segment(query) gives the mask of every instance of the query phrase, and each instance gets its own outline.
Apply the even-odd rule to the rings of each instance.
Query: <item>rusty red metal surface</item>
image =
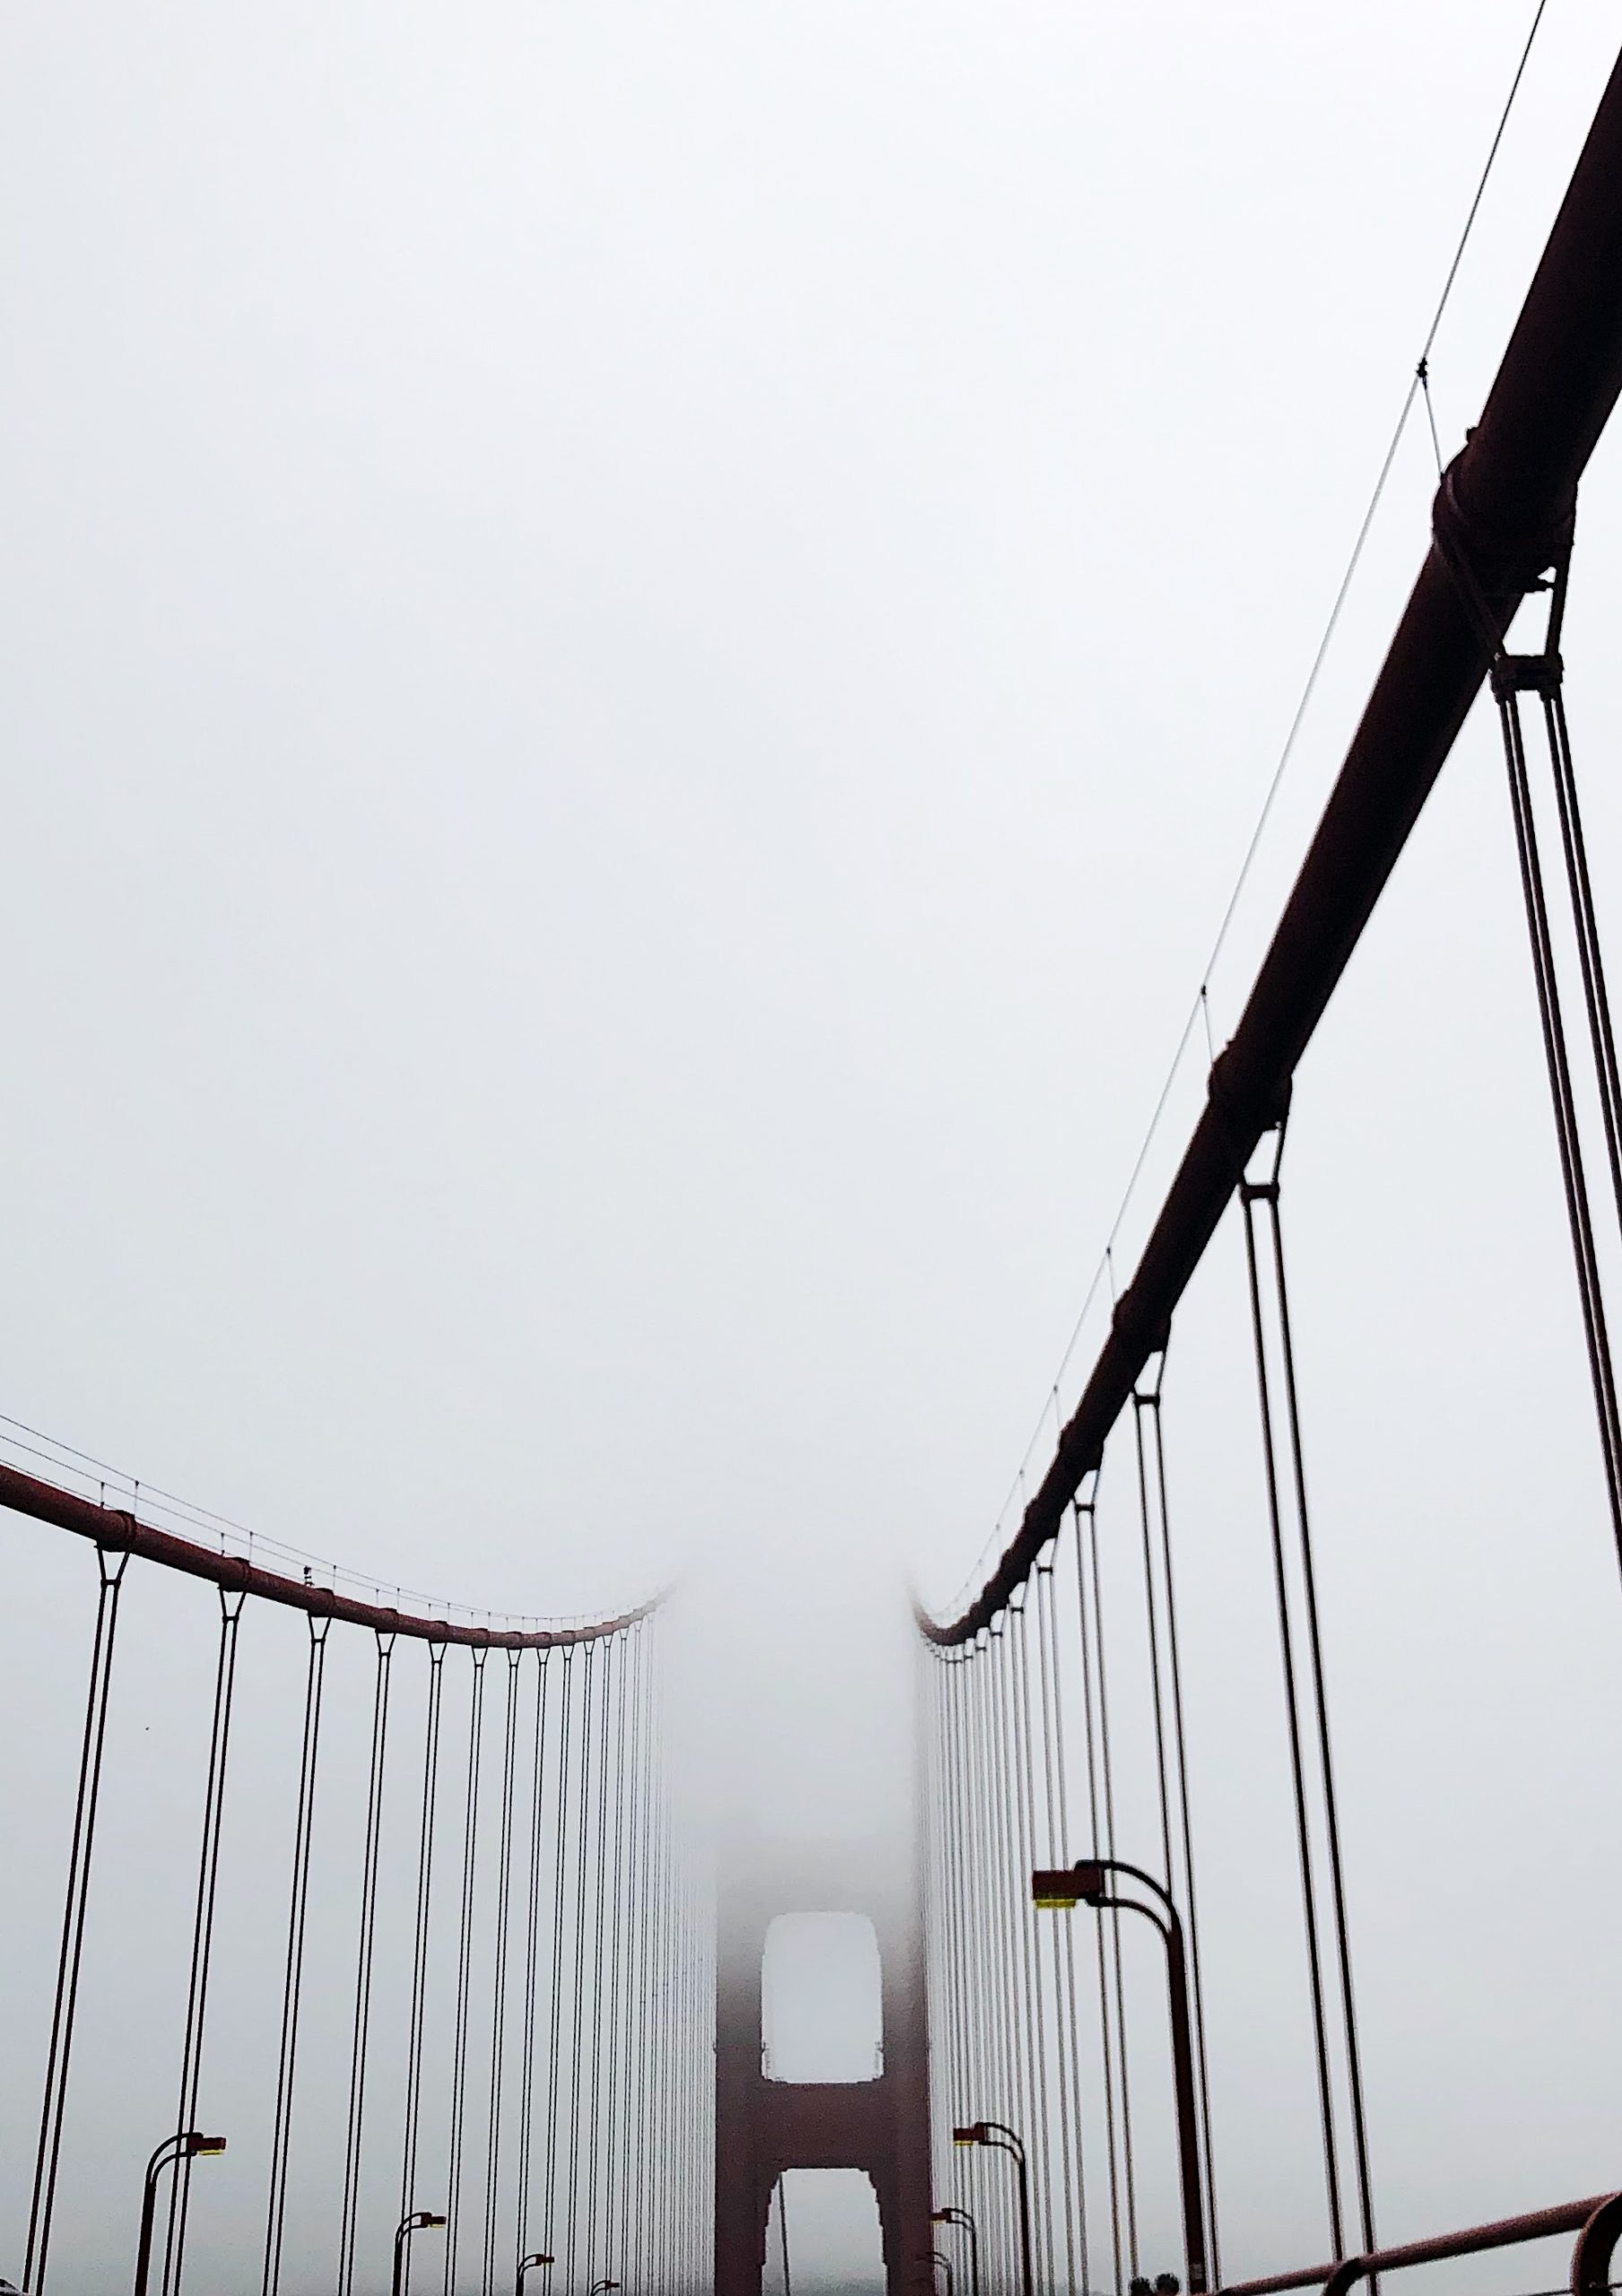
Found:
[[[1588,2233],[1591,2223],[1602,2222],[1614,2242],[1613,2214],[1622,2196],[1598,2196],[1347,2258],[1225,2286],[1217,2296],[1284,2296],[1284,2292],[1322,2287],[1332,2296],[1341,2296],[1359,2281],[1374,2274],[1464,2257],[1573,2232],[1579,2233],[1578,2259],[1584,2256],[1584,2239],[1591,2253],[1596,2244]],[[1578,2280],[1574,2264],[1573,2285],[1581,2293],[1587,2283]]]
[[[1480,418],[1437,495],[1435,535],[1232,1039],[1212,1070],[1209,1096],[1056,1455],[1016,1535],[977,1597],[950,1622],[920,1620],[926,1637],[946,1646],[969,1641],[1002,1610],[1061,1522],[1167,1326],[1259,1141],[1284,1110],[1293,1077],[1484,681],[1490,659],[1483,613],[1505,630],[1522,596],[1570,534],[1578,483],[1622,387],[1622,59],[1612,73]]]
[[[254,1564],[242,1556],[211,1548],[141,1523],[128,1511],[109,1509],[7,1465],[0,1465],[0,1506],[88,1539],[105,1549],[138,1555],[188,1575],[310,1613],[428,1642],[508,1649],[549,1648],[597,1640],[638,1622],[660,1606],[661,1596],[601,1622],[531,1630],[473,1625],[362,1601],[330,1587],[293,1579]]]

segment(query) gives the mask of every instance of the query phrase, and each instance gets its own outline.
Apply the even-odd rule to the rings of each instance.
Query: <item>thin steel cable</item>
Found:
[[[1346,2254],[1315,1883],[1313,1874],[1297,1682],[1286,1570],[1270,1382],[1267,1358],[1255,1222],[1258,1195],[1247,1185],[1242,1191],[1266,1481],[1290,1749],[1294,1801],[1317,2070],[1330,2236],[1335,2257]]]
[[[946,1867],[946,1889],[949,1912],[948,1996],[952,2037],[949,2102],[946,2116],[946,2143],[950,2145],[950,2129],[967,2111],[967,2036],[968,1945],[964,1909],[965,1877],[969,1853],[962,1812],[965,1765],[963,1752],[961,1723],[964,1658],[955,1653],[942,1655],[946,1757],[943,1769],[947,1801],[948,1848]],[[955,2147],[949,2153],[954,2187],[962,2187],[964,2164]]]
[[[484,2296],[494,2296],[500,2191],[501,2144],[504,2088],[509,1949],[511,1900],[520,1651],[510,1649],[504,1709],[493,1992],[484,2241]]]
[[[1065,2288],[1076,2290],[1077,2253],[1077,2174],[1079,2148],[1079,2088],[1072,2097],[1071,2069],[1077,2031],[1073,1963],[1068,1952],[1075,1925],[1073,1918],[1050,1924],[1055,2005],[1054,2026],[1060,2105],[1060,2138],[1065,2236]],[[1048,1866],[1060,1869],[1069,1863],[1062,1795],[1062,1717],[1058,1704],[1053,1550],[1046,1562],[1038,1562],[1036,1583],[1041,1725],[1046,1826],[1045,1856]],[[1080,2225],[1081,2286],[1089,2283],[1084,2187]]]
[[[463,1858],[450,2099],[450,2117],[444,2253],[444,2296],[453,2296],[459,2257],[470,2019],[471,1970],[477,1872],[478,1810],[481,1797],[483,1718],[486,1648],[475,1646],[471,1651],[472,1669],[469,1710],[468,1756],[465,1792]]]
[[[59,2170],[99,1803],[119,1598],[128,1552],[97,1547],[99,1582],[82,1746],[64,1902],[64,1912],[25,2252],[24,2285],[43,2296]]]
[[[1005,1753],[1006,1654],[1008,1639],[1007,1619],[992,1622],[987,1715],[988,1807],[990,1827],[990,1869],[991,1874],[996,1939],[992,1967],[998,1984],[1000,2048],[999,2075],[1001,2100],[996,2117],[1016,2122],[1025,2118],[1019,2102],[1017,1966],[1013,1933],[1007,1820],[1008,1810]],[[1019,2252],[1019,2225],[1013,2180],[1004,2169],[998,2178],[1004,2202],[1011,2275]]]
[[[1594,1227],[1572,1081],[1516,691],[1496,679],[1549,1074],[1613,1530],[1622,1561],[1622,1431]],[[1575,943],[1614,1206],[1622,1223],[1622,1093],[1607,981],[1565,704],[1558,645],[1569,570],[1569,552],[1557,571],[1539,686],[1564,860],[1571,926]]]
[[[176,2126],[179,2132],[196,2129],[214,1924],[220,1850],[232,1713],[239,1630],[246,1596],[240,1591],[221,1587],[218,1591],[221,1620],[189,1974],[187,2005]],[[187,2157],[178,2165],[170,2188],[165,2244],[162,2296],[180,2296],[189,2205],[191,2159]]]
[[[529,1792],[529,1818],[521,2081],[517,2195],[515,2207],[514,2272],[525,2255],[531,2252],[530,2198],[534,2135],[535,2058],[537,2025],[546,1705],[548,1653],[540,1652],[537,1665]]]
[[[1622,1556],[1622,1434],[1605,1307],[1536,826],[1518,709],[1513,693],[1499,702],[1520,867],[1557,1142],[1614,1535]]]
[[[1169,1670],[1173,1700],[1173,1738],[1176,1752],[1189,1952],[1200,2105],[1212,2283],[1216,2289],[1222,2286],[1218,2216],[1210,2107],[1208,2067],[1194,1850],[1191,1823],[1187,1742],[1165,1469],[1163,1414],[1157,1398],[1154,1417],[1155,1465],[1159,1493]]]
[[[1082,2289],[1090,2289],[1092,2282],[1086,2168],[1086,2119],[1080,2057],[1079,1989],[1075,1963],[1076,1922],[1068,1920],[1062,1926],[1063,1950],[1062,1961],[1068,2011],[1069,2074],[1075,2116],[1074,2149],[1077,2203],[1077,2222]],[[1064,1674],[1061,1663],[1059,1624],[1057,1565],[1063,1547],[1062,1535],[1054,1544],[1054,1574],[1050,1587],[1049,1622],[1053,1698],[1053,1740],[1059,1814],[1059,1863],[1069,1863],[1069,1802],[1066,1752],[1068,1730],[1064,1709]],[[1078,1545],[1073,1539],[1071,1550],[1079,1568]]]
[[[600,2152],[605,1928],[610,1728],[610,1709],[615,1670],[617,1638],[612,1638],[605,1647],[597,1766],[597,1796],[595,1831],[595,1891],[591,1928],[593,1960],[591,1996],[590,2100],[589,2118],[587,2193],[587,2279],[589,2285],[597,2278],[601,2158]]]
[[[1155,1772],[1164,1871],[1167,1890],[1175,1887],[1175,1874],[1172,1839],[1171,1796],[1159,1632],[1152,1551],[1153,1526],[1145,1428],[1145,1412],[1155,1408],[1154,1397],[1139,1391],[1132,1396],[1135,1449],[1138,1472],[1145,1612],[1155,1753]]]
[[[1035,1795],[1025,1605],[1020,1606],[1015,1656],[1018,1691],[1016,1750],[1021,1756],[1023,1816],[1019,1879],[1021,1902],[1026,1935],[1028,1982],[1032,1999],[1035,2042],[1033,2088],[1038,2118],[1034,2136],[1040,2164],[1043,2258],[1050,2289],[1055,2284],[1054,2192],[1051,2150],[1047,2016],[1040,1938],[1028,1879],[1035,1862]]]
[[[568,2147],[568,2275],[571,2285],[581,2284],[578,2266],[581,2247],[579,2204],[584,2017],[582,1995],[586,1949],[586,1910],[589,1867],[589,1857],[595,1645],[587,1647],[582,1701],[581,1749],[574,1932],[571,2100]]]
[[[995,1935],[995,1886],[989,1810],[988,1708],[990,1698],[990,1634],[982,1631],[971,1678],[974,1693],[972,1722],[978,1917],[980,2031],[981,2048],[973,2118],[1005,2118],[1008,2109],[1002,2093],[998,1970]],[[1012,2260],[1006,2213],[1006,2179],[988,2181],[988,2165],[975,2147],[976,2210],[985,2217],[995,2270],[1006,2275]]]
[[[376,1638],[376,1666],[362,1866],[339,2249],[338,2296],[352,2296],[357,2232],[372,1986],[392,1659],[395,1637],[379,1633]]]
[[[629,1789],[625,1796],[627,1832],[626,1864],[622,1892],[626,1907],[624,1984],[624,2158],[621,2173],[618,2251],[626,2287],[635,2266],[632,2239],[632,2187],[640,2180],[635,2172],[638,2155],[635,2082],[642,2054],[638,2022],[641,1995],[635,1979],[642,1961],[636,1914],[640,1877],[640,1836],[644,1761],[642,1733],[645,1674],[640,1623],[630,1639],[631,1706]]]
[[[1208,1001],[1211,980],[1228,936],[1336,634],[1417,398],[1424,387],[1429,412],[1429,361],[1544,16],[1547,0],[1539,0],[1422,346],[1406,390],[1260,811],[1125,1188],[1025,1457],[1027,1461],[1040,1439],[1088,1314],[1109,1271],[1112,1255],[1159,1130],[1189,1043],[1203,1022],[1209,1040]],[[960,1610],[1001,1538],[1004,1509],[951,1608]]]
[[[1022,1981],[1023,1960],[1019,1933],[1021,1909],[1016,1871],[1013,1767],[1010,1755],[1014,1611],[1011,1607],[996,1639],[998,1652],[995,1699],[992,1712],[993,1805],[1001,1935],[999,1956],[1007,2009],[1007,2109],[1002,2117],[1013,2122],[1028,2145],[1032,2118],[1027,2077],[1030,2047],[1022,2045],[1022,2027],[1025,2023]]]
[[[1360,2229],[1365,2255],[1379,2246],[1373,2212],[1359,2024],[1356,2007],[1339,1803],[1329,1719],[1327,1683],[1304,1468],[1297,1378],[1277,1185],[1266,1198],[1272,1238],[1284,1386],[1296,1505],[1315,1725],[1338,1961],[1349,2108],[1359,2193]]]
[[[1101,1771],[1094,1718],[1095,1689],[1089,1613],[1090,1550],[1094,1525],[1094,1506],[1077,1503],[1072,1508],[1077,1560],[1077,1590],[1090,1830],[1094,1857],[1107,1855],[1107,1838],[1102,1814]],[[1094,1926],[1098,1982],[1101,2050],[1105,2115],[1115,2286],[1118,2296],[1126,2280],[1121,2176],[1109,1969],[1108,1935],[1103,1917]]]
[[[280,2283],[302,1983],[327,1648],[331,1618],[310,1615],[305,1703],[293,1850],[277,2076],[273,2121],[269,2187],[262,2274],[262,2296],[275,2296]]]
[[[630,1748],[627,1737],[627,1699],[634,1650],[633,1637],[628,1634],[623,1646],[618,1681],[615,1739],[615,1838],[609,1954],[610,1982],[605,2207],[605,2264],[615,2258],[615,2199],[624,2192],[628,2179],[618,2159],[621,2079],[621,1976],[625,1876],[625,1832],[628,1813],[627,1762]],[[618,2272],[624,2276],[624,2256],[623,2239],[618,2249]]]
[[[555,2255],[560,2249],[555,2206],[558,2159],[565,1908],[567,1874],[567,1828],[570,1805],[570,1768],[574,1651],[565,1647],[561,1699],[561,1757],[556,1798],[554,1875],[548,2076],[547,2133],[545,2203],[545,2248]]]
[[[1133,2277],[1139,2272],[1135,2150],[1133,2142],[1129,2043],[1120,1912],[1112,1909],[1103,1918],[1108,1926],[1112,1968],[1128,2258]],[[1100,1768],[1106,1857],[1115,1858],[1117,1839],[1100,1539],[1095,1511],[1090,1515],[1092,1573],[1099,1727]]]
[[[414,2212],[430,1953],[432,1896],[435,1847],[445,1645],[430,1644],[424,1722],[424,1749],[413,1955],[413,1973],[408,2029],[400,2210],[400,2217]],[[408,2296],[413,2244],[406,2243],[403,2284]]]
[[[942,1666],[944,1743],[943,1779],[946,1813],[946,1849],[944,1876],[948,1912],[948,2004],[951,2036],[948,2102],[943,2135],[955,2200],[962,2201],[965,2162],[950,2143],[950,2129],[966,2111],[968,2031],[968,1943],[964,1901],[969,1852],[963,1814],[965,1766],[962,1735],[963,1682],[966,1661],[961,1653],[939,1653]]]
[[[1622,1223],[1622,1086],[1577,786],[1562,689],[1542,694],[1547,739],[1562,837],[1571,910],[1577,946],[1615,1208]]]
[[[653,2045],[653,1989],[656,1975],[654,1954],[655,1930],[652,1895],[655,1806],[650,1770],[645,1766],[639,1818],[637,1901],[640,1973],[637,2006],[637,2090],[636,2119],[638,2156],[645,2163],[650,2156],[652,2118],[650,2065]],[[644,2289],[651,2283],[649,2261],[651,2213],[651,2177],[645,2172],[635,2179],[633,2229],[626,2259],[634,2257]],[[650,1652],[643,1650],[644,1691],[647,1707],[645,1748],[652,1739],[654,1688]]]

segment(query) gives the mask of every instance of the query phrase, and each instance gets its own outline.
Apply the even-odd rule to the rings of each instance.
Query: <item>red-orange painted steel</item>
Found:
[[[611,1619],[582,1625],[528,1631],[475,1626],[362,1602],[325,1587],[303,1583],[253,1565],[244,1558],[204,1546],[141,1523],[128,1511],[110,1509],[6,1465],[0,1465],[0,1506],[93,1541],[101,1548],[139,1555],[196,1578],[305,1612],[429,1642],[508,1649],[548,1648],[597,1640],[638,1622],[659,1607],[660,1597]]]
[[[1209,1097],[1051,1467],[981,1594],[951,1622],[920,1620],[925,1636],[944,1646],[966,1642],[1002,1610],[1061,1522],[1168,1325],[1258,1143],[1285,1108],[1293,1077],[1487,674],[1487,638],[1452,569],[1463,566],[1500,631],[1570,531],[1579,482],[1622,385],[1622,58],[1608,85],[1479,421],[1436,498],[1437,540],[1427,555],[1231,1042],[1211,1073]]]

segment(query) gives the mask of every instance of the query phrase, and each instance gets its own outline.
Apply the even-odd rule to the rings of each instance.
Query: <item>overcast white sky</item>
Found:
[[[675,1572],[725,1574],[728,1634],[789,1613],[802,1665],[739,1665],[763,1778],[826,1815],[855,1792],[905,1575],[942,1603],[972,1571],[1052,1380],[1188,1012],[1445,271],[1531,13],[1528,0],[1092,8],[1033,0],[529,0],[124,9],[59,0],[0,21],[0,443],[8,894],[0,915],[8,1123],[0,1128],[0,1411],[378,1578],[519,1612],[606,1610]],[[1618,1992],[1607,1921],[1618,1618],[1491,727],[1475,721],[1303,1079],[1291,1211],[1344,1752],[1365,1870],[1405,1877],[1365,1895],[1373,2068],[1394,2231],[1614,2183]],[[1247,1804],[1243,1755],[1276,1721],[1232,1240],[1181,1342],[1183,1511],[1214,1835]],[[1477,409],[1612,58],[1615,11],[1554,0],[1432,367],[1444,452]],[[1210,1000],[1223,1038],[1424,546],[1435,468],[1417,422]],[[1609,444],[1587,490],[1568,654],[1604,910],[1622,881],[1613,632],[1622,596],[1622,490]],[[1260,2136],[1238,2169],[1261,2268],[1308,2227]],[[1232,1944],[1231,2112],[1247,2123],[1243,2005],[1271,1948],[1215,1890]],[[1540,1909],[1504,1903],[1495,1861],[1536,1835]],[[1446,1903],[1461,1943],[1446,1982],[1412,1950]],[[1140,1215],[1200,1090],[1185,1071]],[[702,1743],[737,1742],[738,1710],[716,1691]]]

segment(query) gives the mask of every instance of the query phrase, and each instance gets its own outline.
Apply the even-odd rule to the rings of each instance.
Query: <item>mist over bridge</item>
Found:
[[[0,1494],[22,1535],[62,1543],[61,1600],[85,1628],[89,1686],[65,1758],[62,1859],[11,1885],[39,2060],[18,2184],[22,2278],[35,2296],[133,2265],[145,2162],[155,2205],[148,2284],[380,2287],[385,2272],[447,2288],[752,2292],[792,2274],[780,2194],[798,2170],[853,2168],[878,2194],[889,2288],[1126,2290],[1169,2268],[1189,2287],[1352,2286],[1381,2269],[1548,2239],[1567,2244],[1580,2296],[1610,2286],[1614,2179],[1508,2194],[1491,2224],[1441,2220],[1382,2265],[1381,2154],[1358,2017],[1357,1930],[1310,1499],[1312,1430],[1286,1239],[1295,1170],[1283,1159],[1298,1068],[1478,693],[1497,705],[1555,1126],[1551,1188],[1568,1227],[1610,1535],[1622,1542],[1622,1448],[1607,1308],[1622,1205],[1622,1109],[1595,895],[1565,712],[1563,629],[1579,486],[1622,379],[1622,94],[1612,80],[1481,415],[1437,492],[1435,536],[1325,812],[1139,1258],[1008,1541],[955,1615],[919,1621],[918,1853],[878,1922],[885,1980],[884,2066],[835,2095],[777,2095],[759,2063],[758,1948],[776,1884],[719,1874],[667,1779],[661,1645],[683,1598],[572,1624],[467,1615],[348,1584],[60,1456],[4,1469]],[[1227,1347],[1251,1355],[1284,1700],[1277,1747],[1295,1860],[1299,1968],[1251,1973],[1259,2022],[1274,1977],[1306,2013],[1276,2076],[1321,2155],[1311,2243],[1260,2256],[1260,2233],[1224,2205],[1222,2088],[1200,1909],[1213,1869],[1189,1787],[1188,1617],[1176,1598],[1186,1515],[1173,1501],[1178,1391],[1166,1362],[1187,1292],[1225,1221],[1245,1252]],[[183,1605],[191,1656],[159,1761],[148,1761],[123,1686],[135,1609]],[[132,1952],[139,1835],[169,1813],[187,1839],[154,1920],[183,1973],[171,1999]],[[1107,1449],[1133,1509],[1131,1635],[1098,1511]],[[831,1850],[827,1879],[801,1874],[782,1902],[859,1896]],[[292,1796],[269,1791],[262,1755],[274,1728],[295,1752]]]

